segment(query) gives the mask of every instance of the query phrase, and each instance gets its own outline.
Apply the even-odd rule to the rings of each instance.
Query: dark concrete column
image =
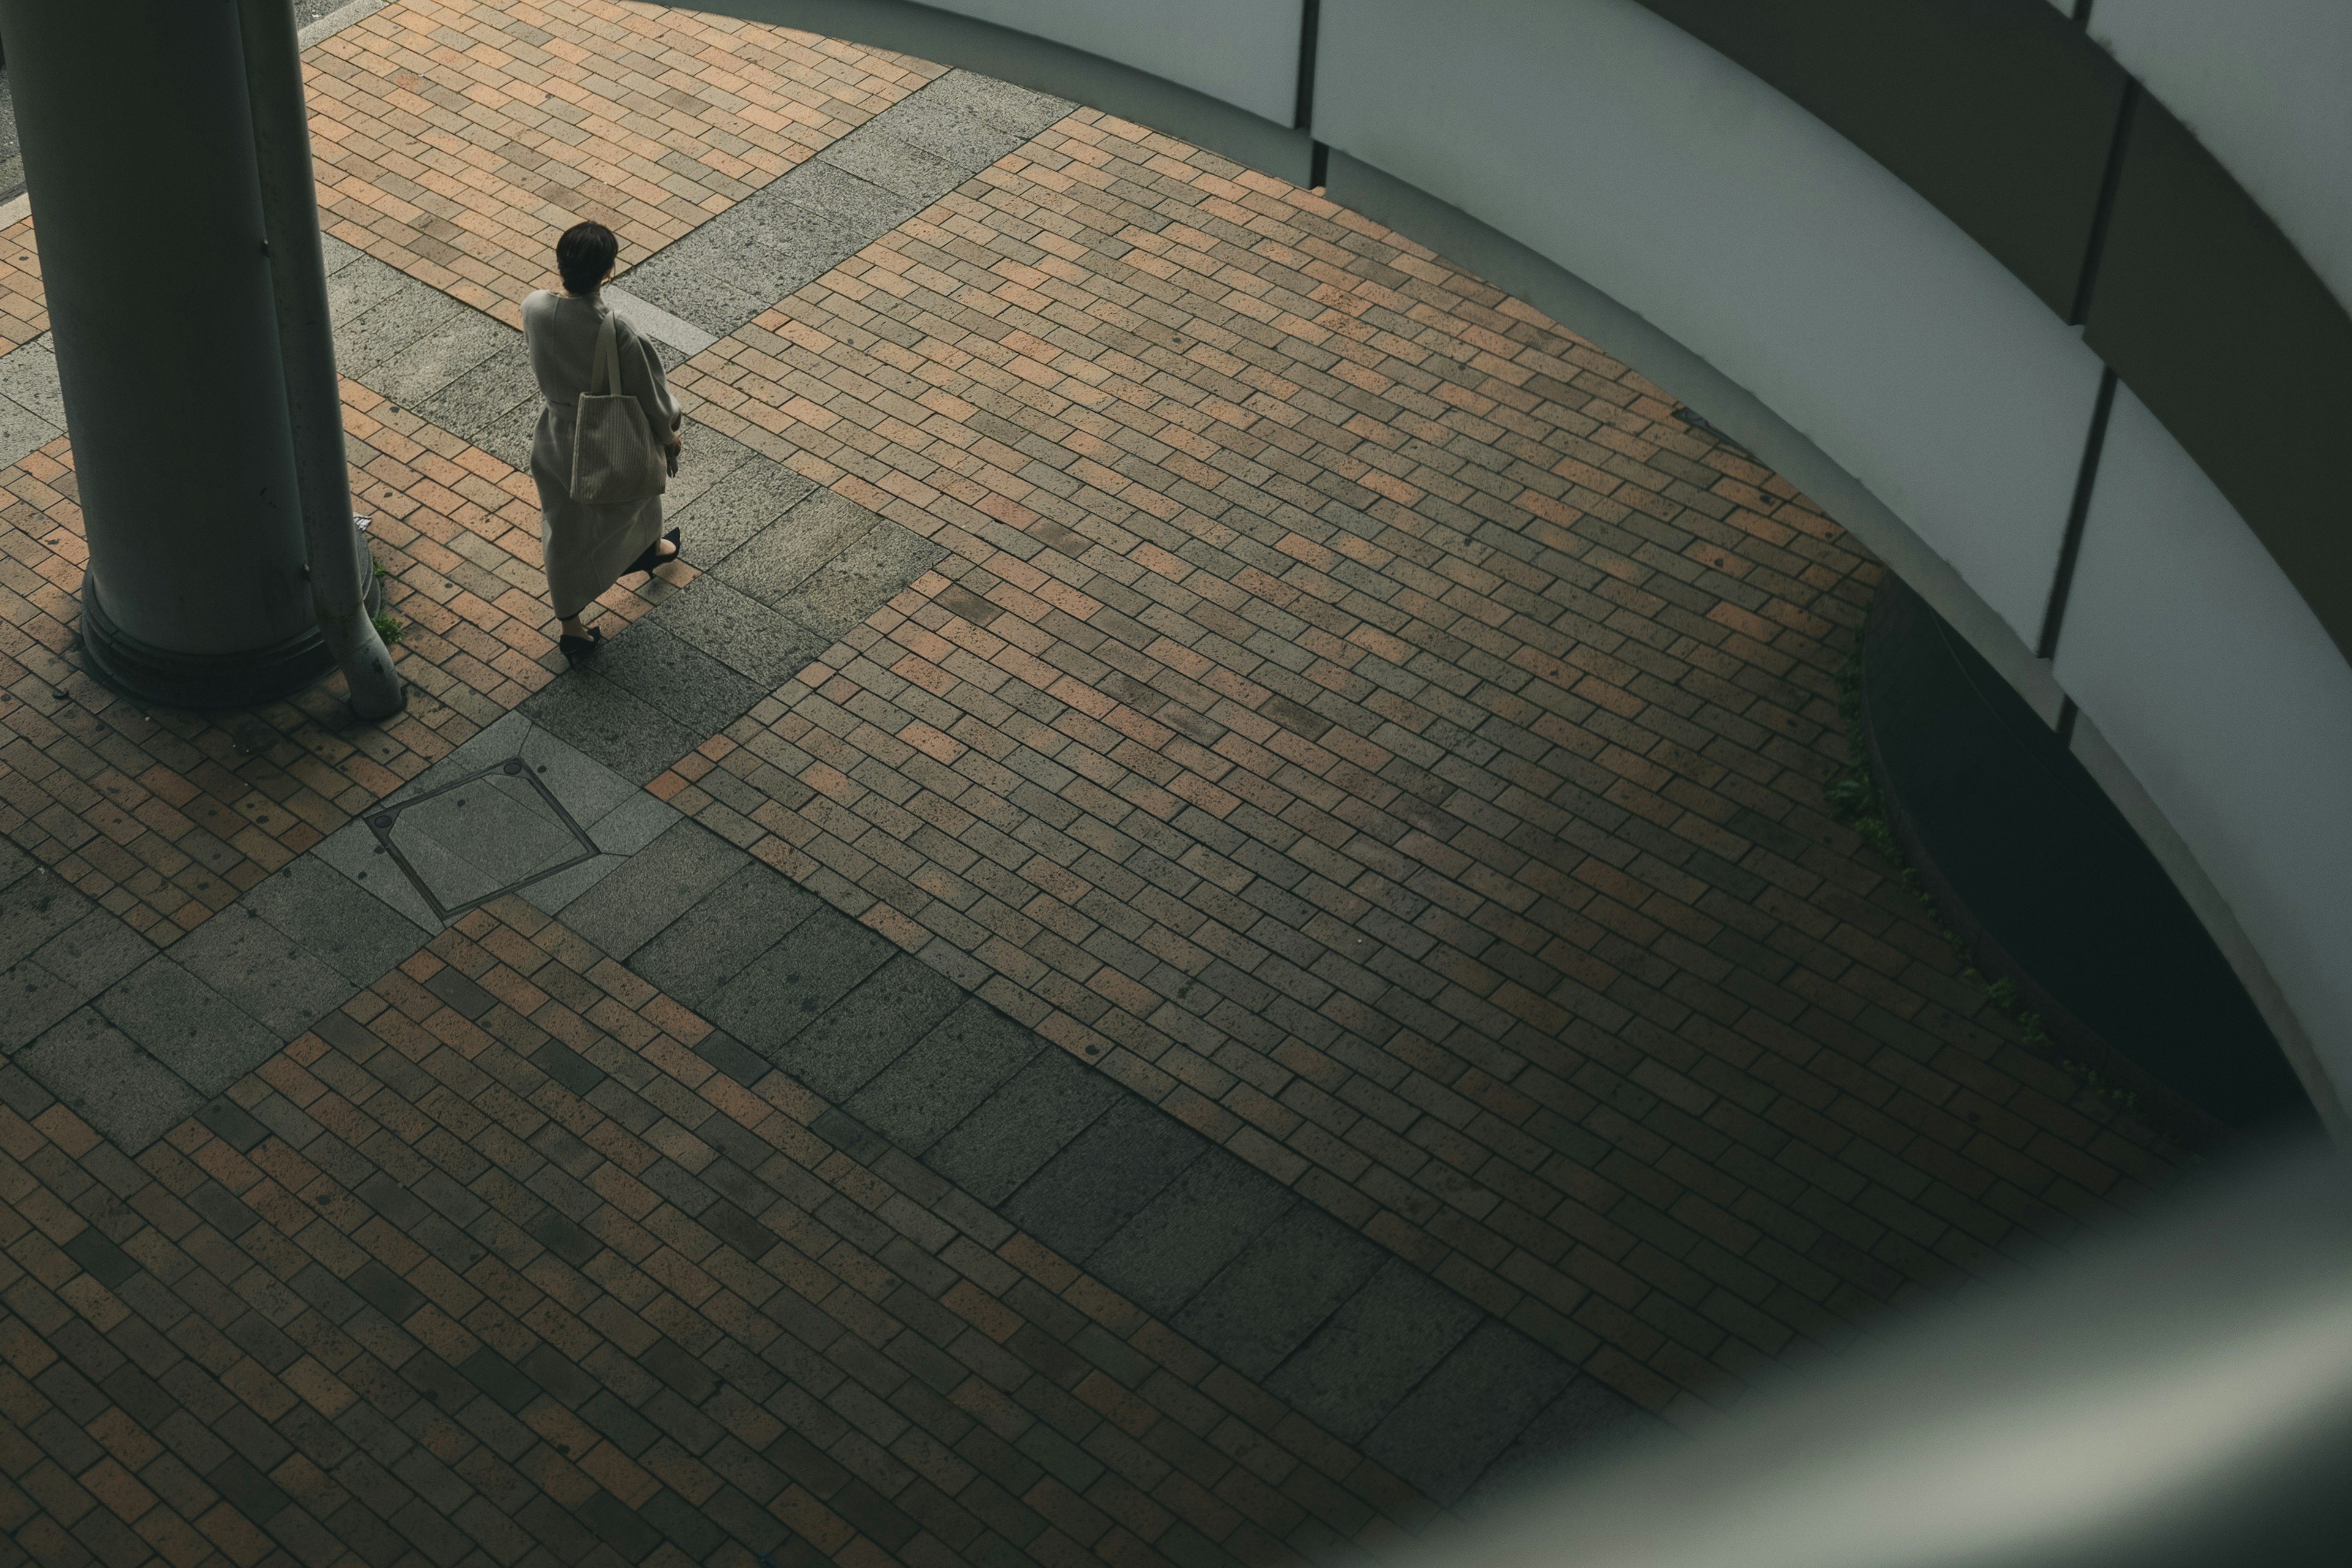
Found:
[[[363,719],[383,719],[404,707],[405,692],[371,617],[372,557],[360,542],[352,510],[298,35],[290,0],[237,0],[262,206],[310,573],[309,581],[317,624],[336,663],[345,671],[352,710]]]
[[[90,554],[83,595],[82,640],[92,671],[132,694],[180,707],[238,705],[275,700],[313,681],[332,664],[313,612],[236,9],[229,0],[0,0],[19,132]]]

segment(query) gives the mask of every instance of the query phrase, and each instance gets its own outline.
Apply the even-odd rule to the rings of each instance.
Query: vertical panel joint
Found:
[[[2084,534],[2105,438],[2119,379],[2113,368],[2104,369],[2044,617],[2035,651],[2038,658],[2047,660],[2054,657]]]
[[[2086,244],[2073,309],[2067,319],[2069,325],[2082,326],[2086,321],[2124,166],[2131,129],[2142,88],[2136,79],[2126,79],[2098,195],[2091,233]]]
[[[1302,26],[1295,108],[1294,128],[1306,131],[1311,125],[1321,0],[1302,0]]]

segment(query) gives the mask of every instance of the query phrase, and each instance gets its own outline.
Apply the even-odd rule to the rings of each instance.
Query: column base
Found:
[[[335,667],[332,657],[316,625],[275,645],[223,655],[183,653],[153,647],[122,630],[106,613],[92,577],[86,572],[80,595],[82,607],[80,633],[84,663],[92,677],[110,688],[145,701],[184,710],[253,707],[279,700],[313,685]]]

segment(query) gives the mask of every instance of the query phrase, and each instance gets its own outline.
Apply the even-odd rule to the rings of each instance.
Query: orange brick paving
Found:
[[[1436,1511],[1404,1485],[902,1156],[862,1165],[814,1130],[824,1103],[762,1063],[744,1084],[697,1054],[708,1026],[518,900],[476,912],[229,1091],[241,1113],[186,1122],[132,1163],[12,1070],[0,1071],[0,1525],[34,1563],[574,1563],[599,1561],[589,1531],[626,1544],[622,1506],[678,1532],[647,1562],[748,1563],[715,1528],[790,1563],[1107,1563],[1128,1568],[1293,1562],[1417,1530]]]
[[[373,541],[389,577],[386,604],[406,632],[394,650],[412,692],[409,710],[383,726],[357,722],[335,697],[340,680],[260,710],[191,713],[148,708],[95,683],[73,652],[86,553],[67,441],[55,441],[0,478],[11,499],[0,524],[0,830],[82,891],[165,945],[542,686],[561,665],[541,568],[536,497],[526,476],[346,380],[345,412],[356,508],[373,513]],[[601,601],[621,621],[646,612],[663,585],[620,585]]]
[[[1880,1304],[1983,1266],[2021,1237],[2059,1237],[2165,1174],[2168,1155],[2021,1048],[1885,867],[1824,814],[1821,785],[1845,755],[1832,680],[1880,569],[1790,486],[1675,422],[1664,394],[1558,325],[1363,218],[1164,137],[1083,110],[679,372],[705,419],[951,548],[950,561],[854,636],[836,668],[809,673],[654,788],[1199,1128],[1645,1405],[1723,1394],[1761,1359],[1843,1336]]]
[[[0,230],[0,353],[5,353],[47,330],[48,321],[29,217]]]
[[[549,284],[552,242],[571,224],[593,216],[622,237],[624,268],[660,248],[943,72],[943,68],[802,33],[662,6],[578,0],[551,4],[402,0],[326,39],[304,57],[324,225],[336,236],[518,328],[523,296]]]
[[[656,788],[739,840],[1645,1404],[1723,1396],[1758,1359],[1844,1336],[1880,1302],[1985,1266],[2020,1237],[2058,1237],[2164,1178],[2172,1159],[2016,1046],[1886,870],[1822,814],[1818,784],[1843,753],[1829,679],[1877,569],[1787,485],[1682,428],[1657,390],[1540,316],[1358,217],[1169,140],[1083,111],[678,374],[701,418],[953,548],[950,564]],[[548,678],[528,481],[347,384],[360,505],[374,513],[416,705],[389,728],[352,727],[323,692],[247,715],[150,715],[88,683],[69,657],[80,538],[63,442],[13,468],[0,551],[0,829],[158,941],[188,927]],[[545,24],[521,9],[442,12],[439,36],[402,5],[331,40],[310,62],[337,231],[377,255],[496,309],[538,283],[553,208],[496,163],[495,113],[432,102],[436,142],[403,120],[381,147],[338,134],[411,88],[352,86],[396,36],[512,125]],[[761,90],[826,112],[773,144],[787,160],[937,69],[812,41]],[[413,178],[419,146],[463,164],[446,214],[495,214],[456,254],[494,266],[483,282],[415,247],[428,205],[335,205]],[[706,170],[692,124],[748,114],[712,61],[743,58],[730,23],[696,75],[664,78],[667,150]],[[0,336],[40,330],[37,273],[0,255]],[[562,17],[687,37],[705,20],[639,7],[567,7]],[[678,223],[727,191],[695,175]],[[654,113],[611,87],[599,113]]]

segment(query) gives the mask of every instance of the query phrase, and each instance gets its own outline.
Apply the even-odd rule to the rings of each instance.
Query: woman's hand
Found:
[[[682,432],[673,431],[665,443],[667,452],[675,458],[682,449]]]

